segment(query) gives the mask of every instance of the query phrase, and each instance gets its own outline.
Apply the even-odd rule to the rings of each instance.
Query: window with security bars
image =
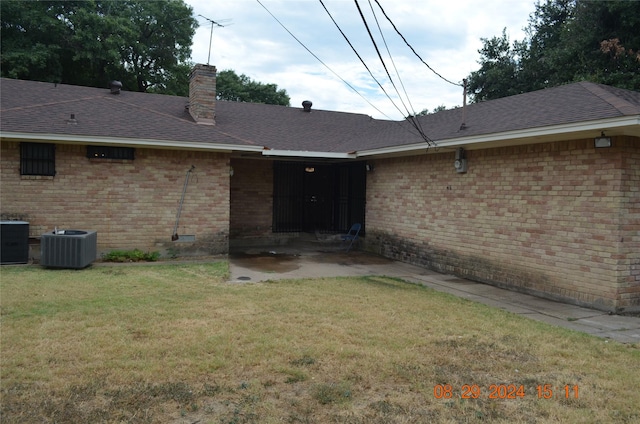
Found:
[[[21,164],[20,171],[21,175],[50,176],[55,176],[55,145],[47,143],[20,143],[21,159]]]
[[[135,152],[134,148],[125,147],[109,146],[87,146],[87,157],[97,159],[109,159],[130,160],[134,159]]]

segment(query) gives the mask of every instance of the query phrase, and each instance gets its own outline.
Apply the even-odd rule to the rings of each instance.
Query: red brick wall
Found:
[[[138,249],[164,252],[174,248],[182,254],[214,254],[228,252],[229,216],[229,156],[225,154],[200,152],[184,152],[136,148],[134,161],[117,161],[86,158],[86,146],[56,145],[56,177],[34,177],[20,176],[19,165],[20,154],[19,143],[2,142],[1,162],[1,211],[4,217],[24,219],[30,222],[31,236],[37,236],[56,227],[97,230],[99,251],[104,252],[113,249]],[[171,241],[187,169],[195,165],[186,193],[177,234],[196,235],[196,241],[191,243]]]
[[[369,249],[390,257],[473,279],[609,310],[640,308],[638,201],[638,139],[614,139],[614,148],[594,149],[592,139],[588,140],[467,151],[468,173],[456,174],[453,164],[455,155],[452,151],[407,158],[398,158],[374,161],[375,171],[367,175],[367,245]]]

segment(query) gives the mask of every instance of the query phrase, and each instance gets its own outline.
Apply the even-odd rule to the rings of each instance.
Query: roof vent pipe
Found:
[[[311,101],[307,100],[306,100],[302,102],[303,109],[305,112],[309,112],[311,111],[312,103]]]
[[[467,93],[467,79],[463,79],[463,98],[462,117],[462,121],[460,126],[460,130],[464,130],[467,128],[466,119],[466,115]]]
[[[122,87],[122,83],[119,81],[118,81],[115,80],[110,82],[110,86],[111,94],[116,94],[114,95],[120,94],[120,92]]]

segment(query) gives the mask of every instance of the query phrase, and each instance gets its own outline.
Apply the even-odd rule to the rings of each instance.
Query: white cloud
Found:
[[[255,0],[186,0],[196,14],[220,21],[225,27],[214,27],[211,42],[210,63],[220,70],[232,69],[257,81],[276,84],[289,93],[292,107],[300,107],[302,100],[312,100],[314,108],[367,114],[380,119],[402,119],[406,114],[397,110],[380,89],[340,34],[317,0],[260,0],[299,40],[337,74],[353,86],[383,113],[377,111],[310,54]],[[533,0],[489,0],[482,2],[475,0],[378,0],[398,29],[426,62],[437,72],[453,82],[459,82],[478,67],[480,39],[499,36],[505,26],[511,40],[522,40],[529,15],[534,9]],[[402,90],[375,23],[369,4],[373,6],[401,78],[416,112],[442,105],[453,107],[462,104],[462,89],[444,81],[427,69],[397,35],[373,1],[363,0],[359,3],[390,72]],[[353,1],[343,0],[323,0],[326,6],[389,95],[397,96],[386,76]],[[207,63],[212,26],[200,17],[202,26],[197,30],[192,48],[192,60],[197,63]],[[404,110],[400,101],[396,100],[397,105]]]

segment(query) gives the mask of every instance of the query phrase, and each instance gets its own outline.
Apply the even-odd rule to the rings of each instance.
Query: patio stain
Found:
[[[280,273],[288,272],[299,269],[300,265],[296,261],[299,257],[298,255],[269,252],[262,252],[257,254],[243,253],[235,253],[230,255],[237,264],[246,268],[258,271]]]
[[[347,252],[343,249],[309,249],[308,245],[300,248],[289,246],[284,251],[267,249],[259,250],[252,249],[245,251],[238,251],[230,253],[229,258],[237,265],[254,271],[270,273],[285,273],[300,269],[305,264],[312,263],[342,266],[367,265],[382,265],[392,263],[392,260],[373,254],[361,251],[351,251]]]
[[[318,255],[310,256],[309,260],[319,263],[333,263],[346,266],[353,265],[376,265],[393,263],[393,261],[389,259],[369,253],[357,251],[341,252],[332,251],[330,252],[322,252]]]

